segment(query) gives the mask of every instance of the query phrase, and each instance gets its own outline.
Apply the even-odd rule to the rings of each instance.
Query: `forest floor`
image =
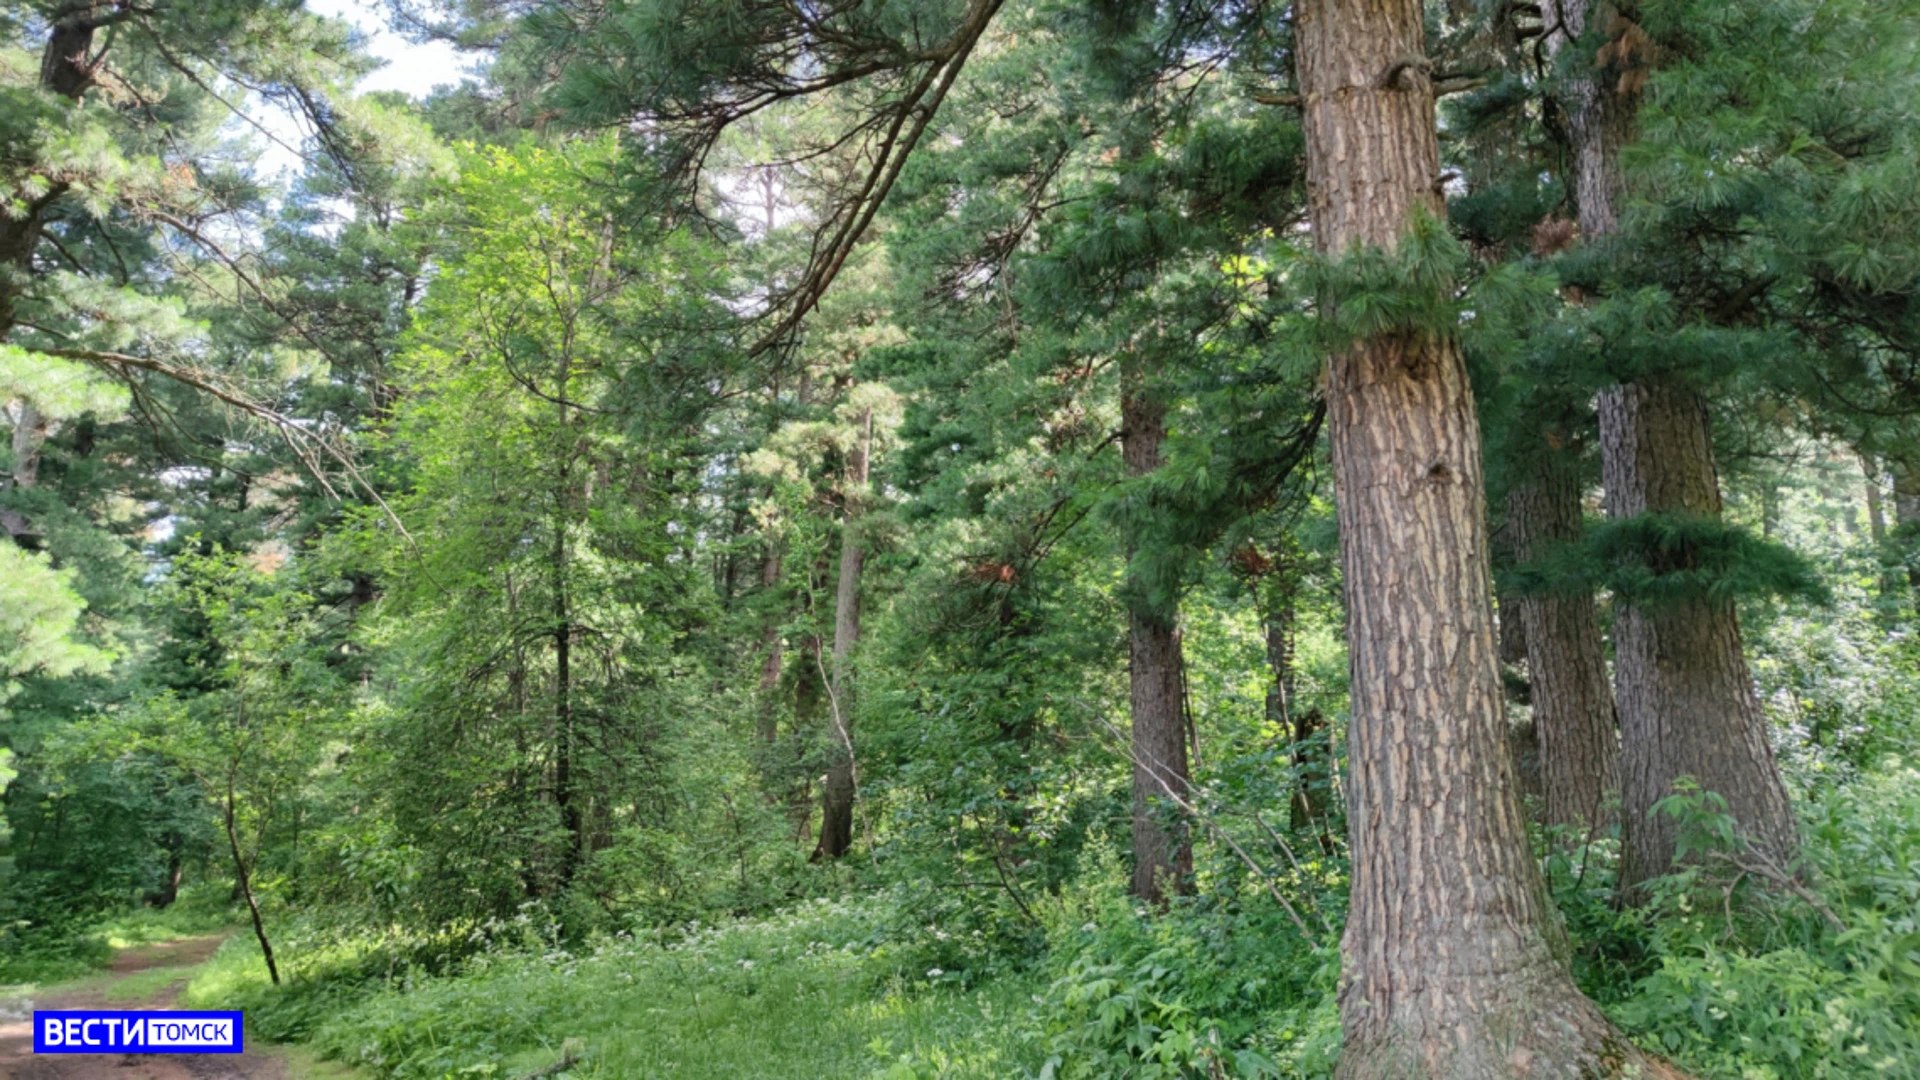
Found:
[[[215,953],[227,935],[211,933],[118,951],[105,975],[37,990],[27,995],[0,1000],[0,1080],[320,1080],[354,1075],[338,1066],[316,1065],[304,1055],[250,1040],[241,1055],[135,1055],[119,1054],[34,1056],[31,1026],[33,1009],[156,1009],[172,1007],[198,967]]]

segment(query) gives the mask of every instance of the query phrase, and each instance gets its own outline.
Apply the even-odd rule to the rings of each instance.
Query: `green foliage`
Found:
[[[604,937],[572,952],[558,950],[536,919],[520,917],[474,929],[485,947],[445,977],[408,975],[356,1002],[331,995],[313,968],[282,991],[270,991],[251,968],[223,954],[187,989],[187,1001],[245,1003],[250,1023],[270,1032],[312,1029],[313,1043],[322,1053],[392,1077],[514,1076],[552,1062],[567,1048],[582,1058],[581,1069],[612,1077],[666,1072],[691,1077],[915,1076],[930,1061],[943,1077],[1017,1076],[1028,1060],[1015,1036],[1027,985],[1015,980],[972,993],[944,983],[945,972],[901,965],[903,942],[876,931],[890,900],[883,896],[857,902],[815,902],[755,922],[673,927]],[[358,950],[375,943],[363,935]]]
[[[1047,1056],[1039,1074],[1043,1078],[1123,1077],[1146,1078],[1275,1077],[1300,1074],[1284,1067],[1325,1052],[1326,1029],[1313,1004],[1329,993],[1339,963],[1332,942],[1303,941],[1276,905],[1254,891],[1242,899],[1179,906],[1164,915],[1151,915],[1125,894],[1125,873],[1111,848],[1103,845],[1075,885],[1046,910],[1049,927],[1048,989],[1035,1003]]]
[[[209,882],[184,888],[176,902],[162,909],[146,907],[118,911],[89,923],[62,922],[41,926],[12,921],[0,928],[0,987],[43,987],[91,975],[106,967],[114,951],[224,931],[234,926],[241,916],[231,905],[225,882]]]
[[[1512,568],[1508,580],[1519,591],[1552,591],[1579,588],[1608,591],[1621,598],[1645,605],[1701,600],[1723,602],[1786,597],[1824,604],[1832,598],[1827,582],[1807,559],[1783,544],[1758,537],[1741,526],[1714,519],[1673,514],[1647,513],[1588,525],[1581,546],[1562,546],[1537,563]]]
[[[1529,5],[1436,5],[1431,52],[1488,84],[1443,100],[1446,215],[1420,213],[1396,249],[1312,253],[1300,113],[1268,101],[1295,65],[1286,5],[1009,0],[940,101],[912,97],[975,6],[955,0],[794,5],[783,0],[399,3],[410,27],[487,53],[478,83],[420,104],[346,89],[369,65],[345,29],[288,0],[128,6],[93,85],[68,96],[38,84],[49,4],[0,4],[0,233],[26,238],[0,274],[0,395],[9,455],[0,511],[31,553],[0,538],[1,979],[77,975],[118,942],[214,927],[237,860],[251,870],[290,978],[273,989],[243,936],[195,977],[190,1003],[247,1008],[252,1028],[394,1077],[516,1076],[575,1055],[574,1076],[1331,1077],[1341,1040],[1336,994],[1345,887],[1345,623],[1317,388],[1328,355],[1382,335],[1457,342],[1479,392],[1494,491],[1551,452],[1592,502],[1595,392],[1624,379],[1672,379],[1712,408],[1728,521],[1649,516],[1607,523],[1509,584],[1600,588],[1612,601],[1738,604],[1778,753],[1809,827],[1804,879],[1740,871],[1738,836],[1712,793],[1674,794],[1687,862],[1634,908],[1615,902],[1616,838],[1538,837],[1580,985],[1634,1036],[1705,1075],[1777,1080],[1913,1075],[1916,1021],[1914,754],[1920,743],[1909,524],[1861,537],[1858,479],[1912,478],[1916,318],[1915,11],[1910,3],[1658,0],[1617,13],[1655,42],[1621,234],[1574,243],[1562,115],[1541,97],[1591,63],[1603,36],[1528,58]],[[1192,834],[1190,890],[1157,912],[1126,897],[1128,612],[1178,625],[1193,764]],[[850,720],[859,791],[850,857],[807,861],[837,720]],[[284,192],[253,164],[229,105],[299,112],[306,169]],[[850,711],[826,689],[845,544],[864,552]],[[1165,412],[1158,462],[1138,476],[1119,451],[1143,402]],[[820,275],[826,251],[836,284],[774,348],[752,348]],[[883,197],[861,185],[897,146],[894,123],[929,125]],[[848,479],[873,417],[871,477]]]
[[[0,545],[0,677],[9,680],[0,684],[0,703],[19,687],[12,679],[31,674],[58,679],[78,672],[104,670],[111,655],[72,639],[86,604],[71,588],[75,572],[52,569],[48,556],[30,553],[8,543]]]
[[[1814,806],[1809,853],[1815,870],[1809,881],[1840,924],[1831,925],[1778,883],[1756,880],[1732,862],[1717,870],[1712,860],[1660,882],[1658,910],[1648,921],[1651,969],[1613,1013],[1631,1034],[1705,1073],[1786,1079],[1913,1076],[1920,1059],[1920,926],[1915,923],[1915,897],[1920,894],[1920,811],[1912,768],[1895,761],[1873,779],[1833,792]],[[1683,825],[1690,850],[1739,852],[1740,847],[1713,793],[1681,790],[1661,805]]]

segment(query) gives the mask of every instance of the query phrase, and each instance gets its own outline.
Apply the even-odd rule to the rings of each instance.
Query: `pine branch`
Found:
[[[70,348],[49,348],[33,350],[46,355],[90,363],[128,381],[133,370],[155,373],[204,394],[272,427],[328,496],[336,501],[344,501],[321,467],[319,456],[331,458],[381,511],[411,545],[413,538],[390,506],[366,478],[348,452],[333,441],[309,429],[306,423],[225,385],[210,375],[163,361],[116,352]]]
[[[1477,89],[1488,85],[1490,78],[1484,74],[1450,73],[1432,81],[1433,94],[1436,98]],[[1253,90],[1249,96],[1256,104],[1298,108],[1304,104],[1300,94],[1263,90]],[[1390,68],[1395,78],[1400,78],[1400,72]]]

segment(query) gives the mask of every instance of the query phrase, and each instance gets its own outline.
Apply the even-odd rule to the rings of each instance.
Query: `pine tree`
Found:
[[[1662,1062],[1641,1058],[1575,986],[1563,958],[1564,933],[1533,858],[1508,752],[1494,629],[1478,421],[1463,355],[1446,324],[1384,324],[1353,316],[1351,342],[1330,358],[1327,397],[1348,604],[1353,696],[1349,743],[1353,883],[1343,951],[1341,1077],[1668,1074]],[[1295,28],[1316,248],[1328,255],[1362,259],[1367,251],[1395,252],[1413,272],[1408,288],[1446,289],[1448,280],[1424,278],[1419,261],[1440,212],[1433,88],[1420,3],[1302,5]],[[1336,318],[1363,298],[1326,296]]]

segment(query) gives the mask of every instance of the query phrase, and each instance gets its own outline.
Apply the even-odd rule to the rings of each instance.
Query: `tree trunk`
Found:
[[[560,813],[564,835],[558,882],[562,888],[570,884],[585,855],[584,817],[576,789],[576,740],[570,645],[574,628],[571,621],[569,533],[576,495],[572,486],[573,456],[578,448],[567,403],[571,394],[572,356],[560,357],[554,397],[563,445],[557,482],[552,561],[555,675],[555,804]]]
[[[829,766],[823,792],[822,823],[814,859],[842,857],[851,847],[854,805],[857,792],[856,767],[852,737],[855,696],[852,657],[860,632],[860,584],[865,555],[857,532],[861,498],[868,483],[873,430],[871,409],[861,414],[860,424],[863,429],[848,457],[846,507],[839,573],[836,588],[835,630],[832,668],[828,683],[829,717],[834,729],[829,740]]]
[[[86,0],[70,6],[52,25],[43,51],[39,88],[70,100],[78,100],[94,84],[93,45],[97,29],[128,17],[126,7],[101,0]],[[0,215],[0,342],[6,342],[17,320],[16,304],[31,271],[32,258],[41,237],[48,210],[71,187],[67,181],[56,181],[25,206],[25,213]]]
[[[762,634],[762,659],[758,684],[759,696],[758,732],[761,741],[769,751],[778,741],[778,692],[784,660],[781,638],[782,620],[777,612],[769,612]],[[762,592],[771,592],[778,584],[782,566],[782,553],[777,543],[770,541],[760,570]]]
[[[235,887],[248,906],[252,925],[273,985],[279,985],[281,981],[273,951],[256,898],[251,888],[249,868],[243,854],[237,831],[235,784],[233,774],[228,771],[224,812],[224,825],[235,867]]]
[[[1899,606],[1899,584],[1893,573],[1893,553],[1889,545],[1887,522],[1881,485],[1882,471],[1872,454],[1860,453],[1859,458],[1863,474],[1870,535],[1876,563],[1880,569],[1877,578],[1877,597],[1883,620]]]
[[[560,812],[565,837],[559,879],[563,887],[570,882],[580,862],[584,848],[583,818],[575,788],[575,740],[571,674],[571,628],[564,592],[559,592],[555,600],[557,622],[554,634],[556,673],[555,696],[555,803]]]
[[[1388,333],[1361,340],[1331,358],[1326,392],[1349,620],[1352,706],[1349,737],[1352,879],[1339,1002],[1345,1036],[1337,1073],[1340,1078],[1564,1078],[1663,1073],[1628,1044],[1575,987],[1563,958],[1566,942],[1531,850],[1515,787],[1496,652],[1478,423],[1465,364],[1457,344],[1440,336]],[[1392,249],[1417,213],[1442,215],[1433,95],[1423,58],[1423,14],[1420,0],[1307,0],[1297,6],[1296,41],[1314,237],[1321,252],[1340,256],[1360,246]]]
[[[1912,549],[1920,532],[1920,470],[1903,457],[1891,457],[1894,494],[1894,517],[1896,528],[1896,549],[1906,569],[1909,587],[1913,594],[1912,601],[1920,607],[1920,560],[1914,559]]]
[[[1859,454],[1863,474],[1870,538],[1877,547],[1886,541],[1886,523],[1879,480],[1879,471],[1871,455]]]
[[[1627,893],[1669,869],[1675,852],[1675,822],[1651,811],[1656,802],[1672,793],[1674,780],[1685,775],[1724,798],[1747,839],[1785,864],[1794,856],[1798,832],[1744,655],[1735,609],[1730,600],[1699,597],[1643,605],[1617,599],[1615,627],[1616,675],[1623,750],[1623,848],[1620,885]],[[1716,520],[1722,511],[1704,401],[1693,390],[1672,384],[1645,382],[1611,388],[1600,395],[1599,407],[1608,515],[1618,520],[1652,512]]]
[[[1297,706],[1295,661],[1298,617],[1298,597],[1302,574],[1296,551],[1286,546],[1274,558],[1274,577],[1266,596],[1266,652],[1272,680],[1266,694],[1266,719],[1275,731],[1288,737],[1295,786],[1289,802],[1289,824],[1296,831],[1313,831],[1324,852],[1332,849],[1326,804],[1330,793],[1331,767],[1326,739],[1319,737],[1325,726],[1323,714],[1318,708],[1302,709]]]
[[[1498,654],[1503,694],[1509,708],[1508,749],[1516,768],[1516,781],[1523,805],[1531,813],[1535,807],[1545,806],[1545,790],[1542,783],[1539,741],[1535,722],[1530,716],[1516,719],[1513,710],[1519,706],[1531,706],[1531,674],[1526,665],[1528,656],[1526,630],[1519,593],[1495,578],[1495,610]],[[1512,540],[1513,524],[1510,518],[1493,529],[1491,541],[1496,565],[1513,565],[1516,561]]]
[[[168,831],[159,838],[161,849],[167,853],[167,866],[165,876],[159,888],[144,898],[148,905],[157,909],[164,909],[176,902],[184,870],[184,837],[178,832]]]
[[[1723,796],[1750,839],[1784,862],[1796,846],[1796,831],[1744,657],[1733,604],[1703,598],[1652,606],[1616,601],[1616,693],[1622,744],[1622,890],[1628,892],[1670,867],[1675,838],[1672,820],[1651,815],[1652,806],[1671,792],[1673,779],[1687,774]],[[1620,519],[1651,512],[1719,518],[1720,502],[1707,410],[1698,392],[1675,383],[1647,378],[1604,390],[1597,399],[1608,516]],[[1643,51],[1623,47],[1638,28],[1625,18],[1588,0],[1552,0],[1548,47],[1557,51],[1579,41],[1598,12],[1609,13],[1611,45],[1563,93],[1575,165],[1574,185],[1582,234],[1589,240],[1617,233],[1625,188],[1617,155],[1632,130]]]
[[[1546,824],[1572,827],[1590,836],[1608,823],[1607,798],[1619,791],[1619,743],[1615,711],[1593,595],[1588,587],[1535,591],[1516,599],[1529,647],[1530,692]],[[1578,543],[1582,534],[1581,491],[1574,463],[1563,454],[1541,445],[1508,493],[1508,519],[1516,562],[1525,565],[1546,559],[1556,547]]]
[[[1150,610],[1146,599],[1136,592],[1129,606],[1129,672],[1131,720],[1133,895],[1157,906],[1171,893],[1184,892],[1192,870],[1191,846],[1184,822],[1170,826],[1163,821],[1172,810],[1169,795],[1186,800],[1189,780],[1188,742],[1182,678],[1182,646],[1173,614]],[[1138,478],[1159,468],[1165,429],[1165,407],[1134,384],[1122,391],[1122,449],[1128,472]],[[1131,372],[1125,377],[1129,384],[1136,382]]]
[[[50,423],[31,401],[21,400],[19,404],[19,415],[12,434],[11,444],[12,456],[12,476],[15,486],[25,489],[38,487],[38,471],[45,443],[50,433]]]

